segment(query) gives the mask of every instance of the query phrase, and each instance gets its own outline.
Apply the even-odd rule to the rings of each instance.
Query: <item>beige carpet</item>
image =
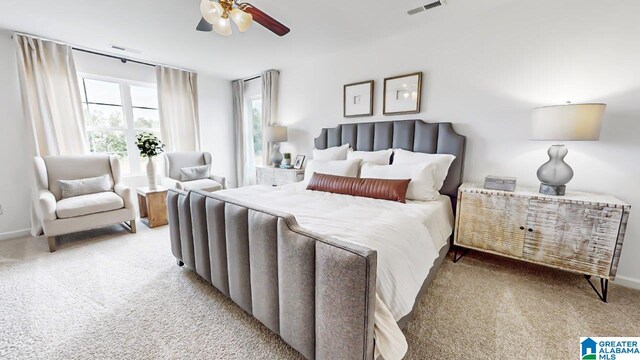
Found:
[[[167,226],[152,230],[139,223],[139,232],[133,236],[119,226],[66,237],[56,253],[49,254],[45,239],[35,240],[19,239],[0,242],[0,358],[26,359],[298,359],[299,355],[279,339],[192,272],[176,266],[169,249]],[[637,336],[640,332],[640,292],[611,285],[609,304],[603,304],[598,300],[582,277],[570,274],[490,256],[473,253],[458,263],[446,261],[406,330],[410,350],[407,359],[525,358],[574,359],[578,356],[579,336]]]

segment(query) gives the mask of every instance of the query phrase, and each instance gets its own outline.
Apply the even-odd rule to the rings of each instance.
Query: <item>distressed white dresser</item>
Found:
[[[454,261],[458,261],[459,247],[496,254],[585,275],[590,284],[602,300],[606,302],[609,279],[614,281],[621,252],[631,205],[611,196],[580,192],[569,192],[564,196],[551,196],[538,193],[535,189],[518,187],[515,192],[483,189],[481,184],[466,183],[459,188],[454,243],[456,250]],[[600,293],[591,281],[591,276],[600,277]]]
[[[302,181],[304,178],[304,170],[289,169],[285,169],[273,167],[268,167],[260,166],[256,168],[256,177],[258,185],[279,186],[293,183]]]

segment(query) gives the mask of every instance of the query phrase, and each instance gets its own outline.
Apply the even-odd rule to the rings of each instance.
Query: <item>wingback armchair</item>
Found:
[[[82,231],[123,222],[127,222],[132,233],[136,232],[134,196],[133,190],[121,183],[120,163],[116,156],[102,155],[84,155],[80,156],[57,156],[35,157],[34,161],[37,192],[36,213],[41,223],[44,235],[48,238],[49,247],[51,252],[56,251],[56,236]],[[101,176],[108,175],[111,187],[110,191],[63,198],[61,185],[58,180],[74,180]]]
[[[226,189],[226,177],[210,174],[209,178],[187,181],[182,181],[181,170],[183,168],[207,165],[211,166],[212,162],[211,154],[207,152],[174,152],[164,154],[165,163],[164,164],[164,178],[163,182],[166,187],[178,189],[186,191],[193,190],[201,190],[211,192]]]

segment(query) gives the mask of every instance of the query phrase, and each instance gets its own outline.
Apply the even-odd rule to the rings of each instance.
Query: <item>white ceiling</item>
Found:
[[[110,0],[106,1],[86,0],[1,0],[0,5],[0,28],[23,32],[66,42],[70,44],[113,53],[112,44],[139,50],[141,54],[124,54],[131,57],[196,70],[229,79],[246,77],[270,68],[280,68],[384,37],[417,30],[427,22],[446,21],[452,17],[478,15],[517,0],[448,0],[448,4],[410,17],[406,11],[433,0],[408,0],[386,1],[377,0],[317,1],[306,0],[288,1],[251,0],[252,3],[292,29],[291,33],[282,38],[255,24],[245,33],[239,33],[234,27],[234,35],[227,37],[194,31],[199,19],[199,0]]]

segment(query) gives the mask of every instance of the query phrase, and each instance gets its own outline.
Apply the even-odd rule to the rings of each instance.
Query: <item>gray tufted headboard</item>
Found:
[[[443,187],[440,192],[452,198],[454,204],[457,197],[457,189],[461,185],[463,176],[465,144],[466,138],[454,131],[451,123],[427,123],[421,120],[402,120],[398,121],[389,121],[362,123],[343,124],[333,128],[323,129],[319,137],[314,140],[315,148],[322,149],[348,144],[356,151],[374,151],[398,148],[414,152],[450,154],[457,156],[451,166]]]

